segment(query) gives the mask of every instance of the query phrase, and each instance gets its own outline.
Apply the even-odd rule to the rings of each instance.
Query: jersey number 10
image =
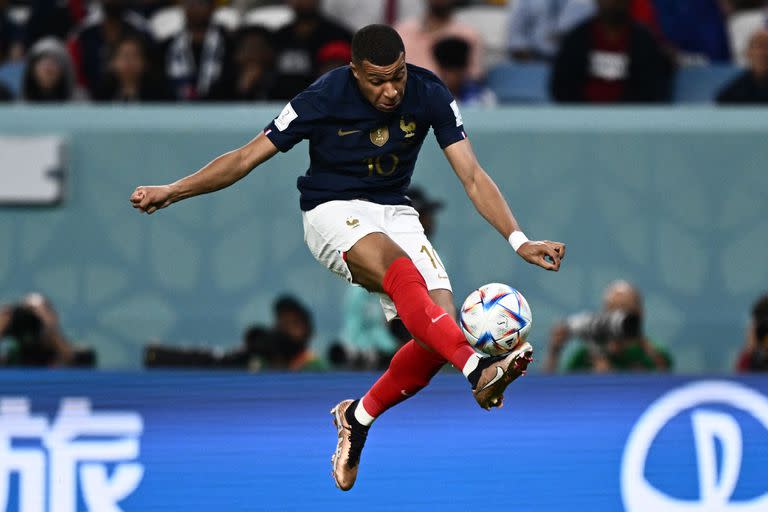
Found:
[[[399,163],[399,157],[391,153],[367,158],[363,161],[367,164],[368,170],[367,177],[374,176],[374,171],[377,175],[384,176],[390,176],[396,171]]]

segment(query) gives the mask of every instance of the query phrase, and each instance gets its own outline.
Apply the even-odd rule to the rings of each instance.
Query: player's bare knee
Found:
[[[456,308],[453,301],[453,295],[451,291],[446,289],[436,289],[429,292],[429,293],[434,303],[443,308],[452,318],[456,318]]]
[[[395,260],[401,257],[408,257],[405,251],[384,233],[376,232],[367,235],[359,240],[346,254],[346,261],[355,282],[369,290],[383,292],[382,283],[388,268]]]

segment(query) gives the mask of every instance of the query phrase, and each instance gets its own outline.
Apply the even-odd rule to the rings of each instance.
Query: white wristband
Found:
[[[513,249],[517,252],[519,250],[520,246],[529,241],[525,234],[521,231],[513,231],[509,237],[508,240]]]

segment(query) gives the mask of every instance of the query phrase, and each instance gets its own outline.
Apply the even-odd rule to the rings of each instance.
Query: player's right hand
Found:
[[[152,214],[159,209],[164,208],[172,204],[172,188],[168,185],[163,185],[159,186],[141,186],[137,187],[130,197],[130,201],[133,207],[142,211],[148,214]]]
[[[560,267],[561,261],[565,256],[565,244],[558,242],[546,241],[527,241],[520,246],[517,252],[522,258],[528,262],[539,266],[547,270],[558,271]]]

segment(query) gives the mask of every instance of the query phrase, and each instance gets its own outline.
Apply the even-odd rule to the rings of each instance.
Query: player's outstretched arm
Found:
[[[276,154],[278,150],[274,145],[262,132],[247,144],[235,150],[226,153],[218,157],[195,173],[168,185],[152,186],[140,186],[135,189],[130,198],[133,207],[150,214],[175,202],[198,195],[213,192],[228,187],[248,174],[251,170]]]
[[[479,164],[468,139],[464,139],[446,147],[444,151],[448,160],[462,183],[470,199],[480,214],[506,238],[515,246],[517,252],[524,260],[548,270],[557,271],[565,254],[565,245],[559,242],[543,241],[528,241],[522,234],[519,226],[506,201],[496,185]],[[522,237],[523,243],[515,239],[518,235]]]

